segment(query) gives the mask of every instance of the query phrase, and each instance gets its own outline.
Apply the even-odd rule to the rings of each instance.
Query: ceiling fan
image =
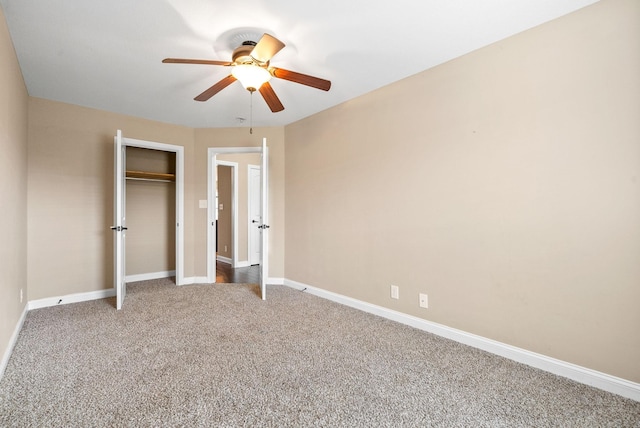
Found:
[[[292,71],[269,66],[270,61],[274,55],[284,48],[285,44],[269,34],[265,33],[257,43],[253,41],[245,41],[233,51],[231,62],[208,60],[172,58],[166,58],[161,62],[166,63],[197,64],[227,66],[232,67],[231,74],[221,80],[194,98],[197,101],[206,101],[237,80],[250,92],[259,91],[272,112],[284,111],[284,107],[270,84],[269,80],[274,77],[290,81],[326,91],[330,90],[331,82],[327,80]]]

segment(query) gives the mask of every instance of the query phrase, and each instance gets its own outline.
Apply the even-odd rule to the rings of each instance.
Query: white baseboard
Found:
[[[125,276],[125,282],[129,283],[130,282],[144,281],[149,280],[173,277],[176,275],[176,271],[175,270],[171,271],[166,271],[156,272],[141,274],[129,275]]]
[[[28,310],[55,306],[64,304],[75,303],[111,297],[115,296],[116,292],[114,288],[110,289],[102,290],[97,291],[71,294],[63,296],[53,297],[30,301],[28,303]]]
[[[203,277],[188,277],[183,279],[182,285],[205,284],[209,284],[210,283],[207,277],[205,276]]]
[[[447,338],[539,369],[637,401],[640,401],[640,384],[540,354],[470,333],[389,309],[284,278],[284,285],[342,304]]]
[[[232,264],[232,259],[230,258],[219,255],[217,255],[216,258],[217,261],[222,262],[228,264]]]
[[[15,327],[12,335],[7,345],[7,347],[0,362],[0,381],[4,374],[18,337],[24,323],[24,321],[29,310],[29,304],[27,303],[24,307],[23,311]]]
[[[237,261],[235,265],[233,265],[233,260],[229,258],[223,256],[217,255],[216,260],[223,263],[227,264],[232,265],[233,268],[240,268],[247,267],[251,266],[249,262],[250,261]]]
[[[175,271],[168,271],[164,272],[160,272],[144,274],[134,275],[127,276],[125,279],[127,283],[132,282],[142,281],[165,278],[175,277]],[[201,277],[184,277],[180,285],[188,285],[204,283],[209,283],[208,278],[205,276]]]
[[[270,285],[284,285],[285,281],[285,279],[284,278],[270,277],[267,280],[267,284]]]

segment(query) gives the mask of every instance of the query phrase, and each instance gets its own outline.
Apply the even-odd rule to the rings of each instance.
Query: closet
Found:
[[[126,236],[126,282],[174,276],[176,267],[176,153],[152,149],[127,146],[125,152],[126,188],[125,211],[128,229]]]

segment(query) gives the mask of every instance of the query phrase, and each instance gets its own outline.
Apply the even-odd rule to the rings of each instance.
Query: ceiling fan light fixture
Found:
[[[244,88],[252,92],[258,90],[263,84],[271,79],[271,73],[266,69],[256,65],[244,64],[240,64],[233,67],[231,74],[242,84]]]

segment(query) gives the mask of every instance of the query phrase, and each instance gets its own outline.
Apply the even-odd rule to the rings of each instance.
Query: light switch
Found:
[[[199,200],[199,208],[204,209],[202,208],[206,209],[208,207],[207,200]]]
[[[221,204],[223,203],[219,204],[219,210],[223,210],[223,204]]]

